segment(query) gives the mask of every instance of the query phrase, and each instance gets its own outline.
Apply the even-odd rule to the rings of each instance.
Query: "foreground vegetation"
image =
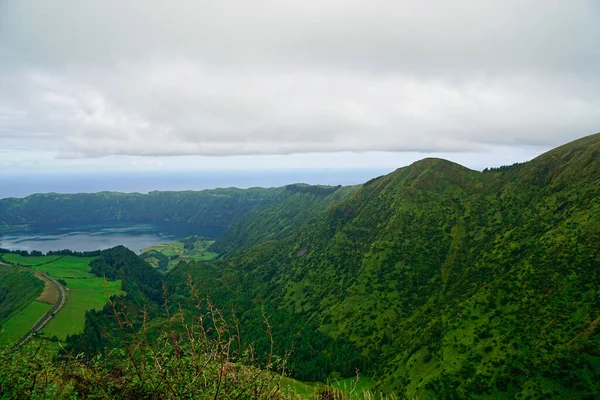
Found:
[[[0,392],[2,398],[59,399],[91,398],[102,399],[125,398],[163,399],[198,398],[237,399],[263,398],[268,399],[371,399],[376,397],[370,390],[370,381],[357,378],[328,385],[303,383],[286,377],[289,360],[275,355],[272,350],[264,354],[257,354],[252,346],[242,346],[239,325],[232,325],[210,301],[198,298],[193,286],[191,292],[196,305],[195,316],[181,309],[170,315],[168,303],[164,304],[166,313],[159,319],[150,320],[146,309],[136,316],[130,315],[128,310],[132,300],[122,296],[111,296],[105,309],[118,339],[93,357],[83,353],[74,353],[70,347],[61,347],[57,356],[56,347],[43,336],[19,349],[9,348],[0,349]],[[265,338],[273,344],[271,325],[266,317],[263,321]]]
[[[270,363],[261,367],[254,365],[253,354],[239,354],[235,349],[236,338],[230,328],[215,309],[211,308],[209,314],[200,317],[208,324],[186,323],[175,314],[171,323],[177,325],[156,338],[151,339],[146,326],[139,332],[132,335],[133,322],[128,316],[118,298],[113,298],[110,305],[123,339],[123,346],[118,346],[92,358],[63,351],[61,358],[55,359],[45,349],[46,341],[40,340],[19,350],[5,350],[0,353],[0,361],[4,367],[0,371],[0,392],[3,398],[61,399],[86,398],[142,398],[146,399],[193,398],[282,398],[281,375],[275,372],[284,366],[280,359],[270,358]],[[184,337],[174,333],[185,332]]]

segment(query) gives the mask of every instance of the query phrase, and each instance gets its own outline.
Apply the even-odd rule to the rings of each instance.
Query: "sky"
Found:
[[[560,144],[600,131],[600,3],[596,0],[442,0],[344,0],[162,1],[0,0],[0,175],[25,175],[178,171],[211,171],[361,169],[391,170],[428,156],[442,157],[476,169],[528,160]]]

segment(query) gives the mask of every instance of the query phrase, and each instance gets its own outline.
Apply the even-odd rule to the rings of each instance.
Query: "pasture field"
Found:
[[[44,289],[44,282],[34,275],[31,271],[13,266],[0,265],[0,331],[4,331],[0,336],[0,345],[12,345],[16,341],[30,329],[37,320],[50,306],[46,308],[42,303],[36,302],[36,298],[39,300]]]
[[[0,335],[0,345],[12,345],[17,343],[33,326],[43,315],[51,309],[53,305],[34,300],[25,309],[8,320],[2,327],[2,332]]]
[[[210,261],[218,257],[218,253],[208,251],[208,249],[215,241],[202,238],[196,236],[192,236],[178,241],[163,244],[159,244],[143,249],[141,256],[145,261],[158,268],[168,270],[174,267],[181,261]]]
[[[91,268],[88,264],[94,259],[91,257],[64,256],[50,262],[35,266],[30,267],[38,271],[44,272],[57,279],[84,279],[93,278],[102,279],[90,273]]]
[[[30,267],[51,262],[62,257],[63,256],[22,256],[18,254],[5,254],[1,256],[5,261],[12,264]]]
[[[121,289],[121,281],[107,281],[105,290],[103,279],[90,274],[93,277],[72,279],[73,278],[63,278],[67,283],[67,301],[62,309],[49,323],[42,331],[49,337],[56,336],[61,340],[66,339],[66,336],[82,332],[85,324],[85,311],[93,309],[101,309],[108,300],[106,290],[107,289],[109,296],[120,293]]]
[[[5,265],[0,265],[0,326],[16,314],[24,309],[43,292],[44,286],[44,282],[38,278],[30,271],[13,266]]]
[[[120,293],[121,289],[121,281],[107,281],[105,286],[105,280],[95,275],[90,272],[91,268],[89,264],[94,257],[58,256],[34,256],[25,257],[15,254],[7,254],[2,257],[7,261],[14,264],[28,266],[34,270],[46,273],[56,279],[66,282],[66,302],[64,306],[42,331],[49,336],[57,336],[59,340],[64,340],[66,336],[82,332],[85,324],[85,311],[93,309],[101,309],[107,301],[107,296]],[[42,294],[40,300],[47,298]],[[35,319],[29,327],[35,323]]]

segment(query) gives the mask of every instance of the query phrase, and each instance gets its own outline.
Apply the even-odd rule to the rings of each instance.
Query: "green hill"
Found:
[[[267,203],[278,196],[284,190],[280,188],[265,189],[261,188],[242,189],[228,188],[197,191],[165,192],[154,191],[147,194],[105,192],[89,194],[60,194],[52,193],[32,195],[24,198],[14,198],[0,199],[0,226],[9,226],[27,224],[48,224],[86,222],[124,221],[165,221],[186,223],[205,227],[222,229],[230,226],[248,211]]]
[[[372,181],[329,208],[322,218],[311,218],[276,241],[265,241],[216,263],[211,267],[194,263],[174,269],[169,279],[173,287],[189,273],[202,289],[225,305],[239,304],[249,316],[263,306],[296,322],[300,320],[330,338],[355,348],[367,360],[365,367],[381,388],[411,397],[427,398],[543,396],[558,397],[598,396],[600,376],[600,294],[598,289],[600,260],[600,135],[593,135],[553,150],[531,161],[502,172],[480,173],[440,159],[426,159]],[[348,375],[349,365],[336,370]]]
[[[256,208],[244,215],[213,244],[211,250],[222,254],[226,254],[232,251],[247,248],[266,240],[280,239],[290,234],[295,229],[304,224],[309,219],[313,218],[358,189],[358,187],[324,186],[314,186],[303,184],[293,184],[285,187],[280,195],[264,206]]]

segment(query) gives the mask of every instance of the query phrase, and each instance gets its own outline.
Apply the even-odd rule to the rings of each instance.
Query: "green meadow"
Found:
[[[2,327],[2,333],[0,336],[0,345],[13,345],[23,337],[43,315],[51,309],[52,305],[34,300],[21,312],[9,319]]]
[[[218,257],[219,253],[207,251],[215,241],[195,236],[192,236],[181,240],[169,243],[155,245],[142,250],[141,258],[152,265],[160,269],[169,270],[175,266],[181,261],[210,261]]]
[[[37,266],[48,263],[52,262],[62,257],[63,256],[22,256],[18,254],[4,254],[2,257],[3,260],[9,263],[28,267]]]
[[[370,395],[374,385],[372,379],[368,377],[359,377],[359,379],[353,378],[349,378],[337,380],[331,383],[331,387],[332,387],[342,392],[350,395],[349,399],[354,399],[361,400],[365,398],[367,393]]]
[[[101,309],[107,301],[107,296],[120,293],[121,289],[121,280],[106,281],[90,272],[91,268],[89,264],[93,258],[89,257],[63,256],[23,256],[15,254],[8,254],[3,256],[4,260],[14,264],[26,266],[38,271],[44,272],[58,280],[66,282],[66,302],[62,309],[48,324],[43,330],[46,335],[58,337],[62,341],[69,335],[82,332],[85,324],[85,311],[93,309]]]

